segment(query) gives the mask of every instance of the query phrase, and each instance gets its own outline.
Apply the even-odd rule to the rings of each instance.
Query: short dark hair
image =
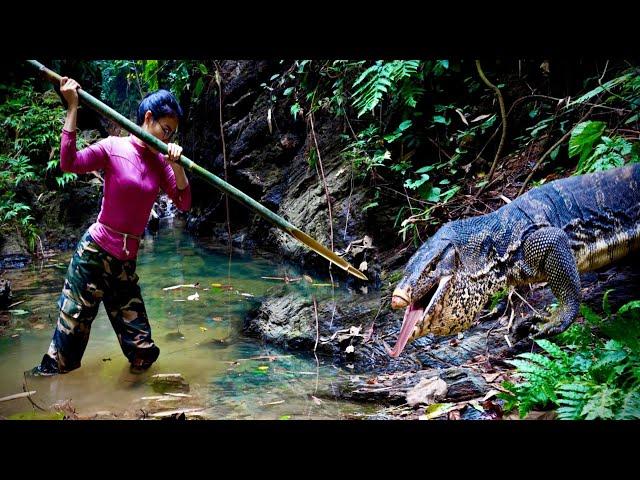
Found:
[[[162,117],[167,116],[177,117],[178,121],[182,121],[183,112],[175,96],[171,92],[161,89],[147,94],[142,100],[139,105],[137,113],[137,125],[143,125],[146,111],[151,111],[155,121]]]

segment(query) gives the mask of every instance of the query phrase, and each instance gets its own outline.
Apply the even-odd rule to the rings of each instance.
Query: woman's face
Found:
[[[178,124],[178,118],[171,116],[165,116],[154,119],[151,111],[147,111],[145,114],[145,118],[142,128],[160,140],[164,141],[166,143],[170,143],[174,137]],[[154,153],[156,149],[151,148]]]

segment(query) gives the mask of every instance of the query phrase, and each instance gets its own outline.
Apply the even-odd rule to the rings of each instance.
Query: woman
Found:
[[[132,135],[125,137],[108,137],[80,151],[76,151],[76,124],[79,84],[73,79],[62,77],[59,90],[69,105],[61,141],[61,169],[66,172],[85,173],[104,169],[104,192],[101,209],[96,222],[92,224],[79,241],[69,266],[58,303],[60,310],[57,325],[50,345],[40,364],[31,371],[35,375],[51,375],[68,372],[79,367],[88,341],[92,322],[102,300],[124,354],[129,361],[133,372],[145,370],[157,359],[160,351],[151,338],[151,331],[135,270],[138,249],[151,209],[160,189],[164,190],[180,210],[186,211],[190,208],[191,196],[190,186],[183,169],[177,162],[183,149],[175,143],[168,143],[168,157],[162,154]],[[146,96],[140,103],[137,114],[137,122],[145,131],[166,142],[172,140],[182,115],[182,110],[174,96],[166,90],[159,90]]]

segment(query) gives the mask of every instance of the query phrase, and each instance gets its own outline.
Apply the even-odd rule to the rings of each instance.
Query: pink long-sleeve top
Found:
[[[63,129],[61,144],[61,169],[66,172],[71,172],[79,174],[104,169],[104,191],[101,208],[96,222],[90,226],[89,232],[94,240],[105,250],[120,260],[130,260],[136,258],[139,247],[139,240],[143,234],[154,202],[161,188],[172,199],[179,210],[188,211],[191,205],[191,192],[189,184],[183,191],[178,189],[174,173],[169,163],[161,153],[154,154],[149,148],[134,141],[133,136],[123,137],[110,136],[79,151],[76,147],[76,133]]]

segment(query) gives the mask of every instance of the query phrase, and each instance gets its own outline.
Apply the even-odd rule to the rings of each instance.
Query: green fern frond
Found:
[[[571,383],[560,385],[557,390],[559,398],[557,403],[561,406],[557,410],[558,418],[564,420],[576,420],[582,418],[582,412],[589,398],[591,387],[580,383]]]
[[[586,420],[601,419],[613,419],[614,415],[613,408],[616,402],[615,397],[616,390],[611,389],[605,385],[597,388],[595,392],[586,403],[580,415],[584,415]]]
[[[623,398],[619,409],[614,418],[620,420],[635,419],[640,419],[640,392],[636,390],[632,391],[629,391]]]
[[[366,69],[356,80],[351,87],[359,87],[355,91],[352,96],[354,100],[353,105],[358,111],[358,117],[378,106],[386,94],[392,94],[399,90],[400,81],[413,76],[417,76],[420,65],[420,61],[415,60],[403,61],[395,61],[387,62],[379,60],[373,65]],[[406,104],[415,106],[419,90],[417,87],[412,90],[405,89],[404,93],[408,95],[406,98]]]
[[[559,346],[545,339],[540,339],[535,341],[542,349],[550,354],[554,358],[563,361],[563,362],[567,360],[568,356]]]

